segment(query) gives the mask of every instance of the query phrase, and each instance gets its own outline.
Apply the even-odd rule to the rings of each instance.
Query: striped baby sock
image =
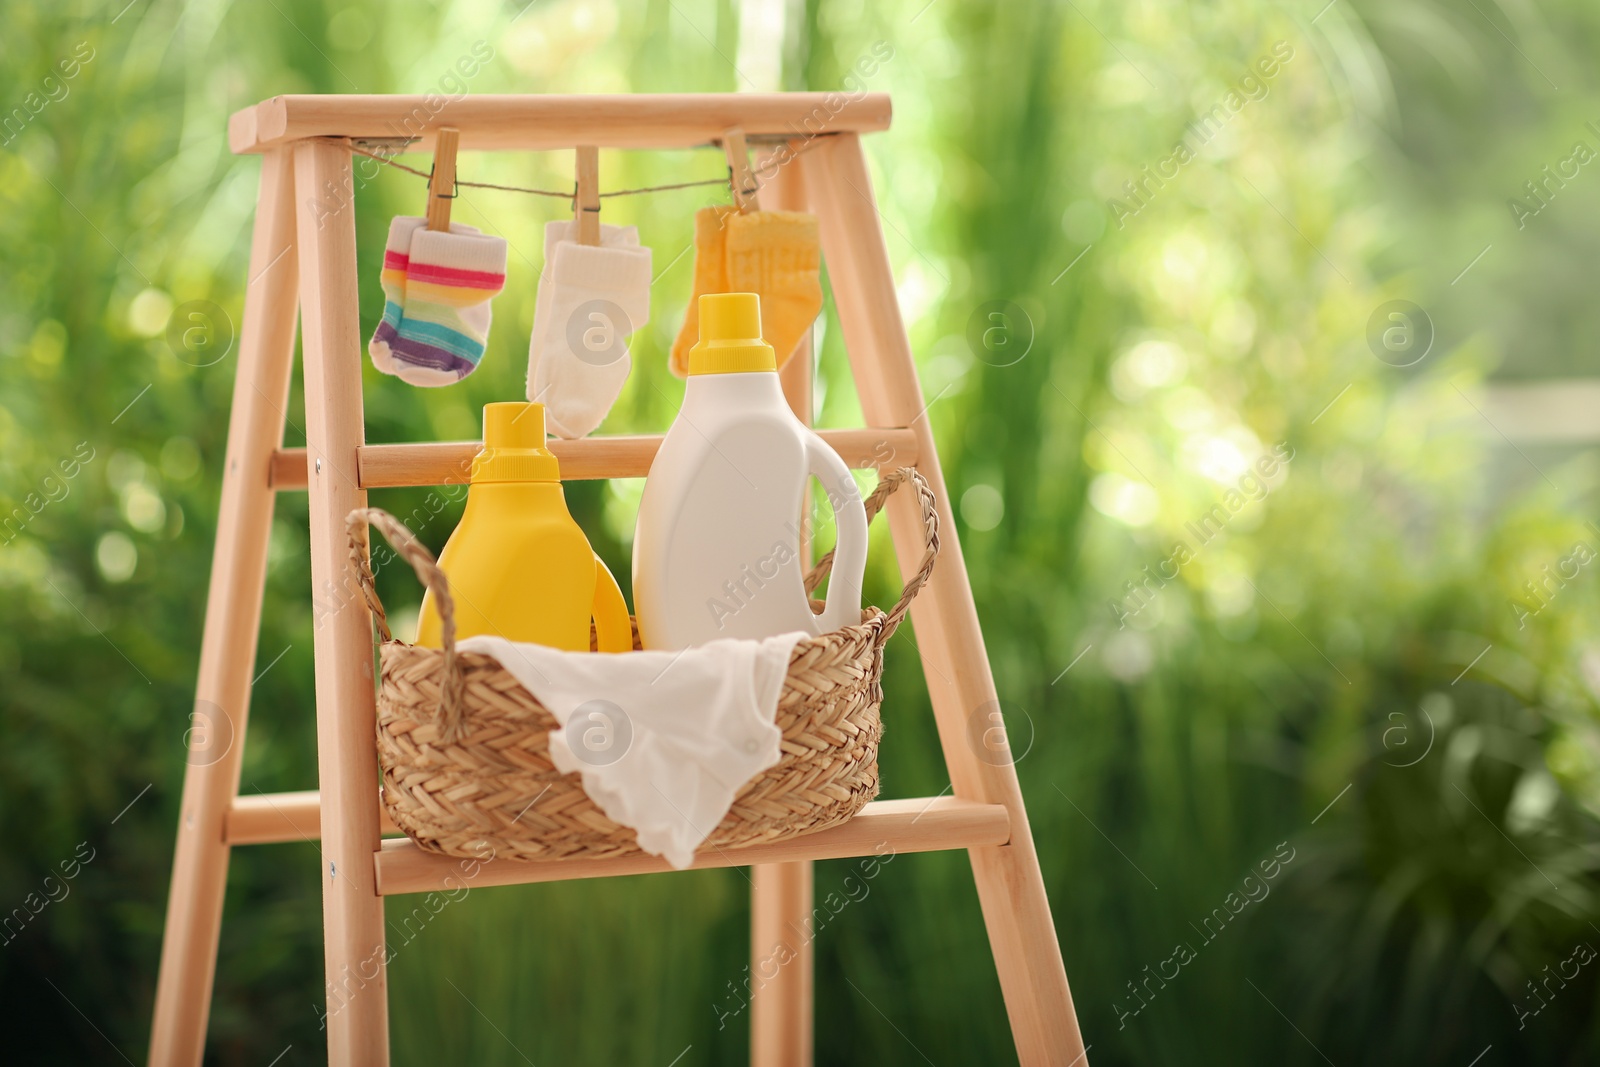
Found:
[[[392,346],[402,321],[410,247],[415,231],[426,224],[426,218],[398,216],[392,219],[384,254],[381,282],[385,297],[385,305],[382,317],[369,343],[369,353],[376,367],[385,373],[395,374]]]
[[[419,387],[451,385],[473,371],[481,360],[492,317],[490,302],[504,287],[507,247],[505,240],[484,235],[469,226],[452,225],[450,233],[414,228],[405,270],[405,285],[397,324],[382,359],[376,346],[372,349],[375,366]]]

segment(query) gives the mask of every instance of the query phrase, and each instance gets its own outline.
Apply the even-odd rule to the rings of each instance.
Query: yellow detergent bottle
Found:
[[[630,616],[618,585],[567,509],[556,457],[546,449],[545,411],[542,403],[492,403],[484,407],[484,448],[474,457],[465,511],[439,558],[453,598],[457,640],[483,634],[574,651],[589,651],[591,618],[600,652],[632,651]],[[432,648],[442,648],[442,623],[431,590],[423,598],[415,644]]]

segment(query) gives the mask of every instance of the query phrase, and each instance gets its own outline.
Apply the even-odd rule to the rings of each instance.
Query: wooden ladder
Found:
[[[456,483],[477,443],[365,445],[352,143],[412,138],[414,147],[431,148],[440,127],[457,128],[463,150],[546,150],[578,147],[681,148],[720,142],[733,127],[777,153],[767,206],[816,212],[842,332],[868,428],[823,433],[853,468],[917,466],[936,493],[942,526],[942,558],[911,612],[952,788],[950,797],[874,802],[843,826],[798,839],[697,856],[696,867],[753,866],[752,959],[761,961],[786,942],[795,958],[753,998],[752,1062],[764,1067],[812,1062],[812,959],[803,924],[812,911],[812,860],[870,855],[884,841],[898,853],[967,848],[1018,1053],[1023,1065],[1087,1063],[1018,779],[1008,760],[995,761],[990,722],[983,754],[969,741],[972,718],[995,706],[996,692],[891,272],[860,134],[888,128],[891,102],[886,94],[791,93],[630,96],[472,96],[451,100],[418,96],[288,96],[274,98],[231,116],[231,150],[263,157],[196,696],[197,715],[224,715],[233,740],[225,752],[192,756],[186,770],[151,1038],[152,1065],[199,1065],[204,1047],[231,846],[321,838],[326,981],[342,1000],[326,1017],[331,1065],[389,1063],[384,896],[444,889],[462,861],[424,852],[389,825],[379,806],[371,620],[361,597],[327,597],[327,591],[352,587],[344,520],[372,488]],[[319,792],[240,796],[240,773],[275,493],[308,489],[313,597],[320,605],[314,635]],[[661,438],[637,435],[552,442],[566,479],[644,476]],[[475,887],[668,871],[665,860],[641,855],[608,860],[498,861],[480,867]],[[923,552],[923,531],[910,493],[889,497],[889,521],[902,574],[913,573]],[[283,448],[298,308],[302,332],[307,448]],[[782,375],[792,406],[809,416],[809,345]]]

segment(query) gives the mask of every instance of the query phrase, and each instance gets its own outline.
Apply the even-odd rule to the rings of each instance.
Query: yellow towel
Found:
[[[728,207],[705,208],[696,215],[696,260],[693,292],[683,327],[672,349],[671,368],[680,377],[687,374],[688,353],[698,339],[697,298],[704,293],[751,292],[760,295],[763,336],[773,346],[779,367],[789,359],[821,309],[820,248],[816,217],[802,212],[757,211],[742,215]]]

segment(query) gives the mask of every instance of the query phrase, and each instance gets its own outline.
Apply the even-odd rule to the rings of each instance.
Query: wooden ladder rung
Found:
[[[320,798],[317,790],[270,794],[240,795],[235,798],[227,813],[224,823],[224,840],[231,845],[278,843],[304,840],[315,841],[320,838]],[[389,819],[386,812],[379,812],[383,833],[396,835],[400,832]]]
[[[431,442],[360,446],[357,451],[357,479],[361,489],[459,484],[469,481],[472,458],[482,446],[480,442]],[[563,480],[645,477],[663,438],[659,435],[615,435],[569,440],[551,439],[549,447],[559,459]],[[919,449],[916,432],[908,428],[865,428],[821,430],[819,434],[852,469],[881,469],[917,465]],[[305,449],[293,448],[274,451],[270,464],[269,483],[277,490],[305,490],[309,481]]]
[[[945,796],[872,802],[844,825],[801,837],[726,851],[711,850],[697,854],[693,870],[785,862],[1005,845],[1010,841],[1010,814],[1005,806]],[[384,841],[381,850],[374,855],[378,893],[383,896],[454,889],[464,885],[478,887],[668,872],[674,870],[663,858],[642,854],[606,859],[577,859],[534,861],[461,859],[425,852],[407,838]]]

